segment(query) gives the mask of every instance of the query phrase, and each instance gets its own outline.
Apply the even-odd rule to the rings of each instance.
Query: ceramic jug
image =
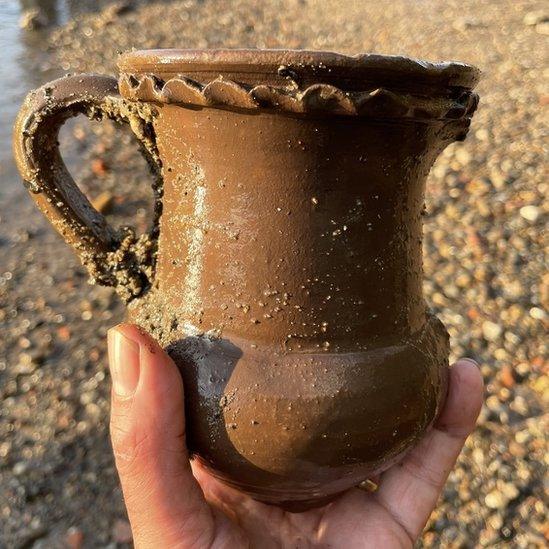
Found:
[[[429,312],[422,295],[422,220],[425,180],[435,158],[451,142],[464,139],[479,98],[472,92],[479,70],[460,63],[434,64],[400,57],[275,50],[153,50],[128,52],[119,58],[120,76],[79,75],[58,79],[29,94],[15,125],[15,160],[33,198],[64,238],[77,251],[95,283],[113,286],[127,302],[128,318],[156,336],[179,366],[185,386],[188,444],[192,452],[216,477],[260,500],[297,511],[324,504],[338,494],[390,466],[416,443],[437,416],[445,397],[448,361],[448,336],[442,324]],[[151,165],[156,207],[151,232],[137,236],[132,229],[113,230],[77,188],[58,153],[57,134],[65,119],[77,114],[129,123]]]

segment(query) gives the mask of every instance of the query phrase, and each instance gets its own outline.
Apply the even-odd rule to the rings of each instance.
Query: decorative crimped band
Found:
[[[186,104],[198,106],[230,108],[250,110],[271,109],[294,113],[323,112],[329,114],[365,116],[375,118],[408,118],[424,120],[454,120],[471,118],[478,104],[478,95],[471,91],[461,88],[453,88],[445,95],[427,97],[402,93],[383,88],[378,88],[357,92],[345,91],[332,85],[321,83],[313,84],[304,89],[293,87],[278,87],[267,85],[249,86],[226,79],[221,76],[205,85],[182,75],[174,77],[165,81],[152,74],[142,74],[136,75],[123,73],[119,80],[120,94],[128,100],[155,102],[169,104]]]

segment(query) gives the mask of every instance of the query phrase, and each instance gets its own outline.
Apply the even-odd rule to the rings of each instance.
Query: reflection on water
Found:
[[[2,92],[0,99],[0,201],[4,202],[5,198],[10,194],[21,189],[11,154],[11,133],[14,119],[21,103],[29,90],[61,75],[63,71],[50,61],[52,54],[47,49],[47,35],[52,26],[64,24],[68,19],[84,12],[97,10],[102,3],[95,0],[0,0],[0,51],[2,55],[0,66],[0,80]],[[46,27],[40,30],[30,31],[20,29],[19,24],[22,13],[30,9],[38,9]]]

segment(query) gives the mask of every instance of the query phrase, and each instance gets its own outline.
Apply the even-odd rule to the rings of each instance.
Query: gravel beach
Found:
[[[116,53],[133,48],[180,47],[191,48],[224,47],[299,48],[401,54],[436,61],[455,59],[479,66],[485,74],[477,90],[482,100],[466,142],[450,145],[436,163],[428,179],[424,245],[425,290],[428,302],[450,331],[453,359],[466,355],[479,361],[486,385],[486,400],[476,432],[470,437],[419,545],[427,547],[546,547],[549,542],[547,515],[547,448],[549,388],[547,348],[549,277],[547,270],[547,223],[549,186],[545,169],[549,67],[549,10],[544,2],[525,0],[372,1],[300,0],[238,1],[186,0],[145,5],[120,2],[98,13],[79,16],[49,33],[50,64],[71,73],[88,71],[115,74]],[[37,211],[22,189],[0,205],[0,320],[3,331],[0,354],[0,547],[112,547],[128,545],[130,537],[108,439],[110,381],[106,363],[105,330],[123,319],[124,307],[111,290],[87,285],[87,276],[74,255]],[[130,133],[108,124],[91,124],[79,117],[62,131],[61,143],[78,183],[115,224],[132,224],[143,232],[151,215],[150,175]]]

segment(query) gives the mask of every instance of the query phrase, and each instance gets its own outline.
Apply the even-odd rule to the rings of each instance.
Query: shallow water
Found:
[[[18,193],[22,188],[12,157],[11,146],[11,136],[14,119],[23,100],[28,91],[62,74],[63,70],[52,61],[53,53],[47,49],[47,36],[53,27],[64,24],[72,17],[86,11],[93,11],[97,6],[97,2],[86,0],[0,0],[0,50],[2,57],[0,64],[0,78],[2,93],[0,100],[0,205],[5,208],[7,199]],[[19,22],[23,11],[36,7],[40,9],[44,21],[47,25],[44,29],[31,31],[20,29]]]

